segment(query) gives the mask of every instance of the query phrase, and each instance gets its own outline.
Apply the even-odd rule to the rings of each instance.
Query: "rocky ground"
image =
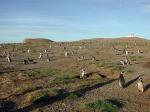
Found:
[[[139,38],[122,38],[120,39],[104,39],[86,40],[75,42],[44,42],[40,43],[32,42],[32,44],[28,43],[12,44],[1,44],[0,49],[0,112],[9,112],[13,111],[18,112],[80,112],[94,111],[96,112],[100,110],[88,110],[83,107],[87,103],[93,102],[97,100],[104,100],[108,99],[114,102],[118,107],[119,112],[150,112],[150,46],[150,41]],[[126,88],[120,88],[118,84],[118,77],[121,71],[125,71],[124,75],[126,83]],[[143,78],[145,89],[144,93],[138,92],[137,85],[138,78],[139,76]],[[41,91],[49,90],[49,88],[54,88],[60,91],[56,93],[57,92],[52,91],[48,93],[49,96],[43,97],[44,92],[37,95],[37,92]],[[130,62],[130,65],[121,65],[120,61],[124,59],[126,55]],[[85,69],[87,77],[88,78],[82,79],[79,78],[82,69]],[[13,62],[9,63],[6,60],[6,56],[9,51]],[[24,65],[23,60],[27,59],[28,56],[31,60],[28,64]],[[43,53],[43,59],[38,59],[40,51]],[[51,61],[47,62],[46,54],[48,55]],[[75,97],[70,97],[70,93],[76,95]],[[30,47],[31,50],[30,53],[26,53]],[[68,52],[68,56],[65,57],[65,52]],[[128,51],[128,54],[125,54],[124,50]],[[43,52],[47,49],[47,53]]]

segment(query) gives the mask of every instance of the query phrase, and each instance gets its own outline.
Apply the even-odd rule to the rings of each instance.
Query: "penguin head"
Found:
[[[142,77],[141,77],[139,77],[139,81],[141,81],[142,83],[143,79]]]
[[[123,75],[125,72],[126,71],[122,71],[119,73]]]

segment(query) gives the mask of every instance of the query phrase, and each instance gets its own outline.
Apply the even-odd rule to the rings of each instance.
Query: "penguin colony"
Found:
[[[145,88],[143,81],[143,79],[144,78],[140,77],[137,82],[137,88],[139,92],[144,92]],[[124,72],[121,72],[118,78],[119,86],[120,88],[124,88],[125,87],[125,83]],[[46,56],[46,61],[49,62],[51,61],[49,56],[48,53],[48,49],[44,49],[44,51],[39,53],[38,59],[41,60],[43,60],[44,56],[45,53]],[[129,52],[126,50],[124,50],[125,55],[126,55],[124,60],[121,60],[120,63],[122,66],[129,65],[130,65],[130,62],[127,56],[128,54],[129,56]],[[33,62],[34,61],[30,59],[29,56],[28,56],[26,60],[25,58],[23,61],[23,64],[26,65]],[[83,69],[81,70],[80,79],[82,79],[86,78],[86,74],[85,69]],[[9,52],[6,56],[6,59],[8,63],[11,63],[12,61],[12,57],[14,57],[10,55],[10,54]],[[84,60],[85,58],[83,55],[79,57],[78,56],[78,60]],[[65,51],[64,56],[67,58],[69,54],[70,53],[67,51]],[[27,55],[31,54],[32,52],[31,53],[31,48],[28,48],[27,53],[29,54]],[[96,59],[93,55],[91,59],[92,61],[96,61]],[[72,51],[70,52],[73,56],[74,54],[74,52]],[[79,48],[80,50],[83,49],[80,45]],[[49,46],[51,50],[52,48],[51,44],[50,46]],[[64,47],[64,51],[65,50],[68,48]],[[138,52],[139,53],[141,53],[139,49]]]

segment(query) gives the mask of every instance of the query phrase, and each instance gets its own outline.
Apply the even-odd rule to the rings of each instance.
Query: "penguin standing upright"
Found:
[[[144,89],[143,78],[140,77],[137,83],[138,91],[140,92],[144,92]]]
[[[39,60],[40,58],[40,61],[43,57],[43,54],[40,52]]]
[[[119,76],[119,86],[122,88],[124,88],[125,84],[125,80],[123,74],[123,72],[121,72]]]
[[[10,62],[12,61],[10,56],[9,54],[6,56],[7,62],[11,63]]]
[[[27,51],[29,54],[31,51],[30,47]]]
[[[65,57],[67,57],[68,56],[68,52],[65,52]]]
[[[86,78],[85,71],[86,70],[82,69],[82,74],[81,72],[80,78]]]

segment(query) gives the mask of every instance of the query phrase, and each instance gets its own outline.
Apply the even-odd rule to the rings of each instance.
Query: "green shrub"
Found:
[[[97,101],[91,103],[85,104],[85,108],[89,110],[98,110],[102,112],[117,112],[118,111],[118,107],[106,101],[97,100]]]
[[[30,70],[26,70],[28,71],[24,71],[24,73],[26,77],[31,77],[29,78],[34,77],[35,77],[35,76],[40,74],[40,71]]]

